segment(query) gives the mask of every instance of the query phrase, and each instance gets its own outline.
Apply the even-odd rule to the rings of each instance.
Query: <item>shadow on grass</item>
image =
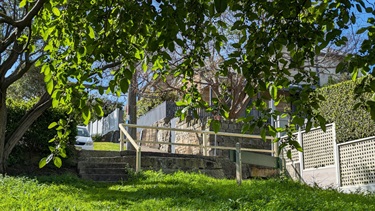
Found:
[[[269,180],[252,180],[244,181],[244,185],[238,186],[234,180],[216,180],[203,175],[193,174],[176,173],[171,175],[166,175],[156,172],[135,177],[131,180],[118,183],[105,183],[83,180],[73,175],[66,175],[51,177],[37,177],[39,183],[60,185],[59,192],[63,194],[73,194],[80,195],[86,202],[107,202],[114,203],[129,208],[140,206],[143,203],[152,203],[152,201],[162,201],[163,206],[173,209],[185,208],[195,210],[201,209],[212,210],[222,209],[224,210],[239,209],[250,206],[256,209],[264,210],[266,206],[272,206],[277,207],[282,210],[294,210],[298,209],[307,210],[315,210],[324,206],[343,207],[348,203],[368,204],[369,203],[373,204],[374,197],[367,197],[362,198],[345,194],[337,193],[337,191],[324,191],[319,189],[306,186],[286,180],[271,179]],[[322,204],[323,201],[326,205]]]
[[[238,187],[234,180],[228,181],[224,184],[219,184],[216,179],[209,178],[203,175],[194,175],[179,173],[171,175],[163,175],[159,173],[155,173],[151,176],[147,175],[141,175],[130,180],[117,183],[111,183],[95,182],[81,179],[73,175],[68,175],[41,177],[36,178],[39,183],[48,184],[52,184],[60,186],[58,191],[62,194],[79,194],[87,201],[95,202],[100,201],[106,201],[121,204],[122,206],[136,204],[149,200],[165,201],[165,203],[169,208],[174,207],[189,207],[189,209],[202,209],[202,203],[207,208],[216,207],[215,203],[225,204],[226,203],[241,197],[238,191],[232,191],[242,187]]]

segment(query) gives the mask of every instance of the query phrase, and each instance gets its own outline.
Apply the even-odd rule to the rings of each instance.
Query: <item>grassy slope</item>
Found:
[[[119,151],[120,149],[120,147],[119,143],[105,142],[94,142],[94,150],[98,150],[111,151]]]
[[[238,187],[234,180],[219,180],[196,174],[177,173],[173,175],[166,175],[156,172],[145,172],[142,177],[131,181],[115,184],[89,182],[79,179],[74,176],[41,177],[34,179],[11,177],[0,178],[0,210],[125,210],[232,210],[236,209],[245,210],[375,210],[375,195],[342,194],[332,190],[320,190],[286,180],[277,179],[263,180],[246,180],[242,186]]]

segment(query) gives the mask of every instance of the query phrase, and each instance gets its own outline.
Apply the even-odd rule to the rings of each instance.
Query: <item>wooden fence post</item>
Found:
[[[136,171],[138,174],[141,170],[141,146],[138,146],[137,150],[136,148]]]
[[[240,185],[241,185],[242,181],[242,167],[241,154],[241,150],[240,143],[237,142],[236,145],[236,176],[237,184]]]
[[[124,135],[122,131],[121,130],[120,128],[119,132],[120,130],[120,151],[123,151],[124,149]]]
[[[207,134],[205,133],[203,133],[203,154],[204,156],[208,156],[207,141]]]

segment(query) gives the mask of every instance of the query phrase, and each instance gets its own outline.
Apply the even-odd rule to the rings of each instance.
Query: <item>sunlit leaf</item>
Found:
[[[28,0],[22,0],[19,5],[20,8],[24,7],[25,5],[26,7],[27,1]]]
[[[48,129],[50,129],[56,126],[57,126],[57,122],[52,122],[48,127]]]
[[[62,166],[62,161],[60,157],[55,157],[53,158],[54,164],[55,166],[59,168]]]
[[[55,7],[54,8],[53,6],[52,11],[56,16],[60,16],[61,14],[59,9]]]
[[[39,168],[42,168],[47,164],[46,159],[48,158],[45,157],[43,158],[39,161]]]

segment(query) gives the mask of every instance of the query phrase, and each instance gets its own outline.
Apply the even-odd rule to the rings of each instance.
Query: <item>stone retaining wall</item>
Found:
[[[142,132],[142,137],[142,141],[147,141],[168,142],[174,141],[176,143],[194,144],[201,145],[203,144],[203,135],[201,134],[184,132],[174,132],[174,140],[172,140],[171,132],[166,130],[144,129]],[[254,139],[214,135],[208,135],[208,146],[221,146],[234,147],[237,142],[241,143],[241,147],[247,148],[266,149],[271,149],[271,144],[268,140],[266,142],[260,139]],[[176,123],[176,128],[192,130],[208,130],[213,131],[213,128],[208,128],[207,118],[203,119],[197,119],[187,118],[186,121],[181,121]],[[173,151],[177,154],[184,154],[203,155],[203,151],[201,147],[185,146],[179,146],[175,145]],[[237,133],[241,133],[242,125],[233,121],[222,121],[220,132]],[[160,150],[164,152],[172,152],[172,147],[164,144],[143,144],[146,146]],[[221,150],[209,149],[209,155],[212,156],[228,157],[229,150]],[[165,118],[152,125],[158,127],[171,127],[171,118]]]

